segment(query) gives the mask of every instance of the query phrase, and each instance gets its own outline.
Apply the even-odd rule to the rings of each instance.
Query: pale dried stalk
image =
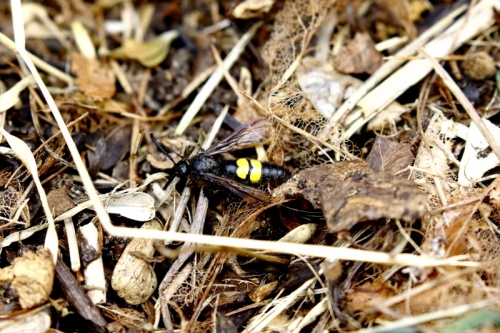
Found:
[[[266,327],[268,326],[271,321],[288,308],[299,300],[303,293],[314,283],[315,279],[310,279],[301,286],[294,290],[293,292],[279,300],[275,300],[262,309],[261,313],[253,319],[252,323],[249,324],[243,332],[245,333],[256,332],[264,332]],[[264,312],[268,309],[270,309],[269,312]]]
[[[78,243],[76,236],[75,228],[73,222],[71,218],[66,218],[68,219],[64,219],[64,222],[70,258],[71,267],[72,271],[77,272],[80,270],[81,266],[80,258],[79,254]]]
[[[99,241],[99,234],[97,229],[92,222],[80,227],[79,231],[87,246],[92,246],[99,255],[95,260],[87,264],[84,271],[85,280],[85,284],[88,289],[87,294],[94,304],[106,303],[106,282],[102,257],[102,246]]]
[[[466,41],[470,39],[486,29],[494,23],[493,10],[495,7],[500,8],[498,1],[494,0],[481,0],[470,11],[469,15],[461,18],[454,23],[446,30],[423,47],[426,52],[433,57],[447,56]],[[367,119],[382,109],[399,96],[411,86],[417,83],[431,71],[432,67],[427,60],[414,60],[407,63],[358,102],[358,106],[362,108],[364,116]],[[353,128],[351,132],[356,131]]]

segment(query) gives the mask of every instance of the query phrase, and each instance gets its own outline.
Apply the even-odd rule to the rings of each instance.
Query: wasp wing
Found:
[[[222,153],[227,152],[262,141],[262,138],[267,128],[266,117],[260,117],[245,124],[236,129],[233,133],[214,145],[207,149],[203,154],[209,155],[213,155]]]
[[[222,186],[226,189],[230,191],[237,196],[244,199],[250,197],[259,201],[265,202],[269,202],[271,198],[269,194],[257,188],[246,185],[230,179],[218,176],[213,174],[208,173],[203,175],[203,178],[208,181],[219,186]]]

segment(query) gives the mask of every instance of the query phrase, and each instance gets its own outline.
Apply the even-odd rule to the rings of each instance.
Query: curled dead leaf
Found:
[[[73,81],[85,95],[96,100],[108,99],[114,96],[116,89],[115,83],[116,81],[115,76],[111,68],[107,65],[103,64],[96,60],[88,59],[77,53],[72,53],[72,72],[78,77]]]
[[[402,171],[412,164],[415,159],[411,149],[411,145],[393,141],[381,136],[377,136],[373,147],[367,158],[367,160],[373,170],[377,172],[390,170],[395,173]]]

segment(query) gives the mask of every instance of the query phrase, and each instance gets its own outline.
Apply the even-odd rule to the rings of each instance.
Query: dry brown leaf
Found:
[[[87,59],[78,53],[72,53],[72,72],[78,77],[73,81],[85,95],[96,100],[102,100],[112,98],[116,91],[115,81],[115,76],[111,68],[105,64],[100,63],[99,61]]]
[[[467,233],[470,228],[470,222],[468,222],[468,218],[470,207],[465,206],[455,210],[450,210],[446,211],[442,214],[444,219],[444,223],[443,234],[447,248],[448,256],[452,256],[462,254],[466,251],[467,244],[465,241]],[[469,226],[466,230],[466,232],[461,232],[461,229],[464,223],[469,223]]]
[[[441,258],[464,254],[469,246],[467,239],[471,233],[475,232],[479,229],[483,228],[484,222],[478,224],[478,220],[471,217],[471,211],[475,209],[474,203],[468,202],[469,199],[477,194],[473,192],[466,191],[462,191],[449,198],[448,205],[455,205],[458,207],[451,209],[444,210],[440,215],[435,215],[426,233],[425,240],[421,247],[425,253],[437,258]]]
[[[354,74],[366,73],[373,74],[378,67],[382,64],[383,57],[375,48],[373,41],[368,33],[357,33],[347,46],[343,47],[338,54],[333,57],[332,62],[335,69],[343,73]]]
[[[369,155],[367,156],[367,160],[373,170],[377,172],[390,170],[395,173],[402,171],[413,163],[414,157],[409,144],[395,142],[381,136],[377,136],[375,143]]]

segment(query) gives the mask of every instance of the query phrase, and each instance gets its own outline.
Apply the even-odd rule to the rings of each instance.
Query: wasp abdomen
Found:
[[[277,182],[286,180],[288,176],[288,172],[282,168],[258,161],[254,159],[249,159],[241,158],[235,161],[225,161],[224,166],[226,175],[235,179],[239,179],[254,184],[266,182]]]
[[[262,169],[262,177],[263,179],[267,179],[270,181],[278,182],[282,182],[286,180],[290,177],[290,173],[286,170],[282,168],[269,164],[263,164]]]

